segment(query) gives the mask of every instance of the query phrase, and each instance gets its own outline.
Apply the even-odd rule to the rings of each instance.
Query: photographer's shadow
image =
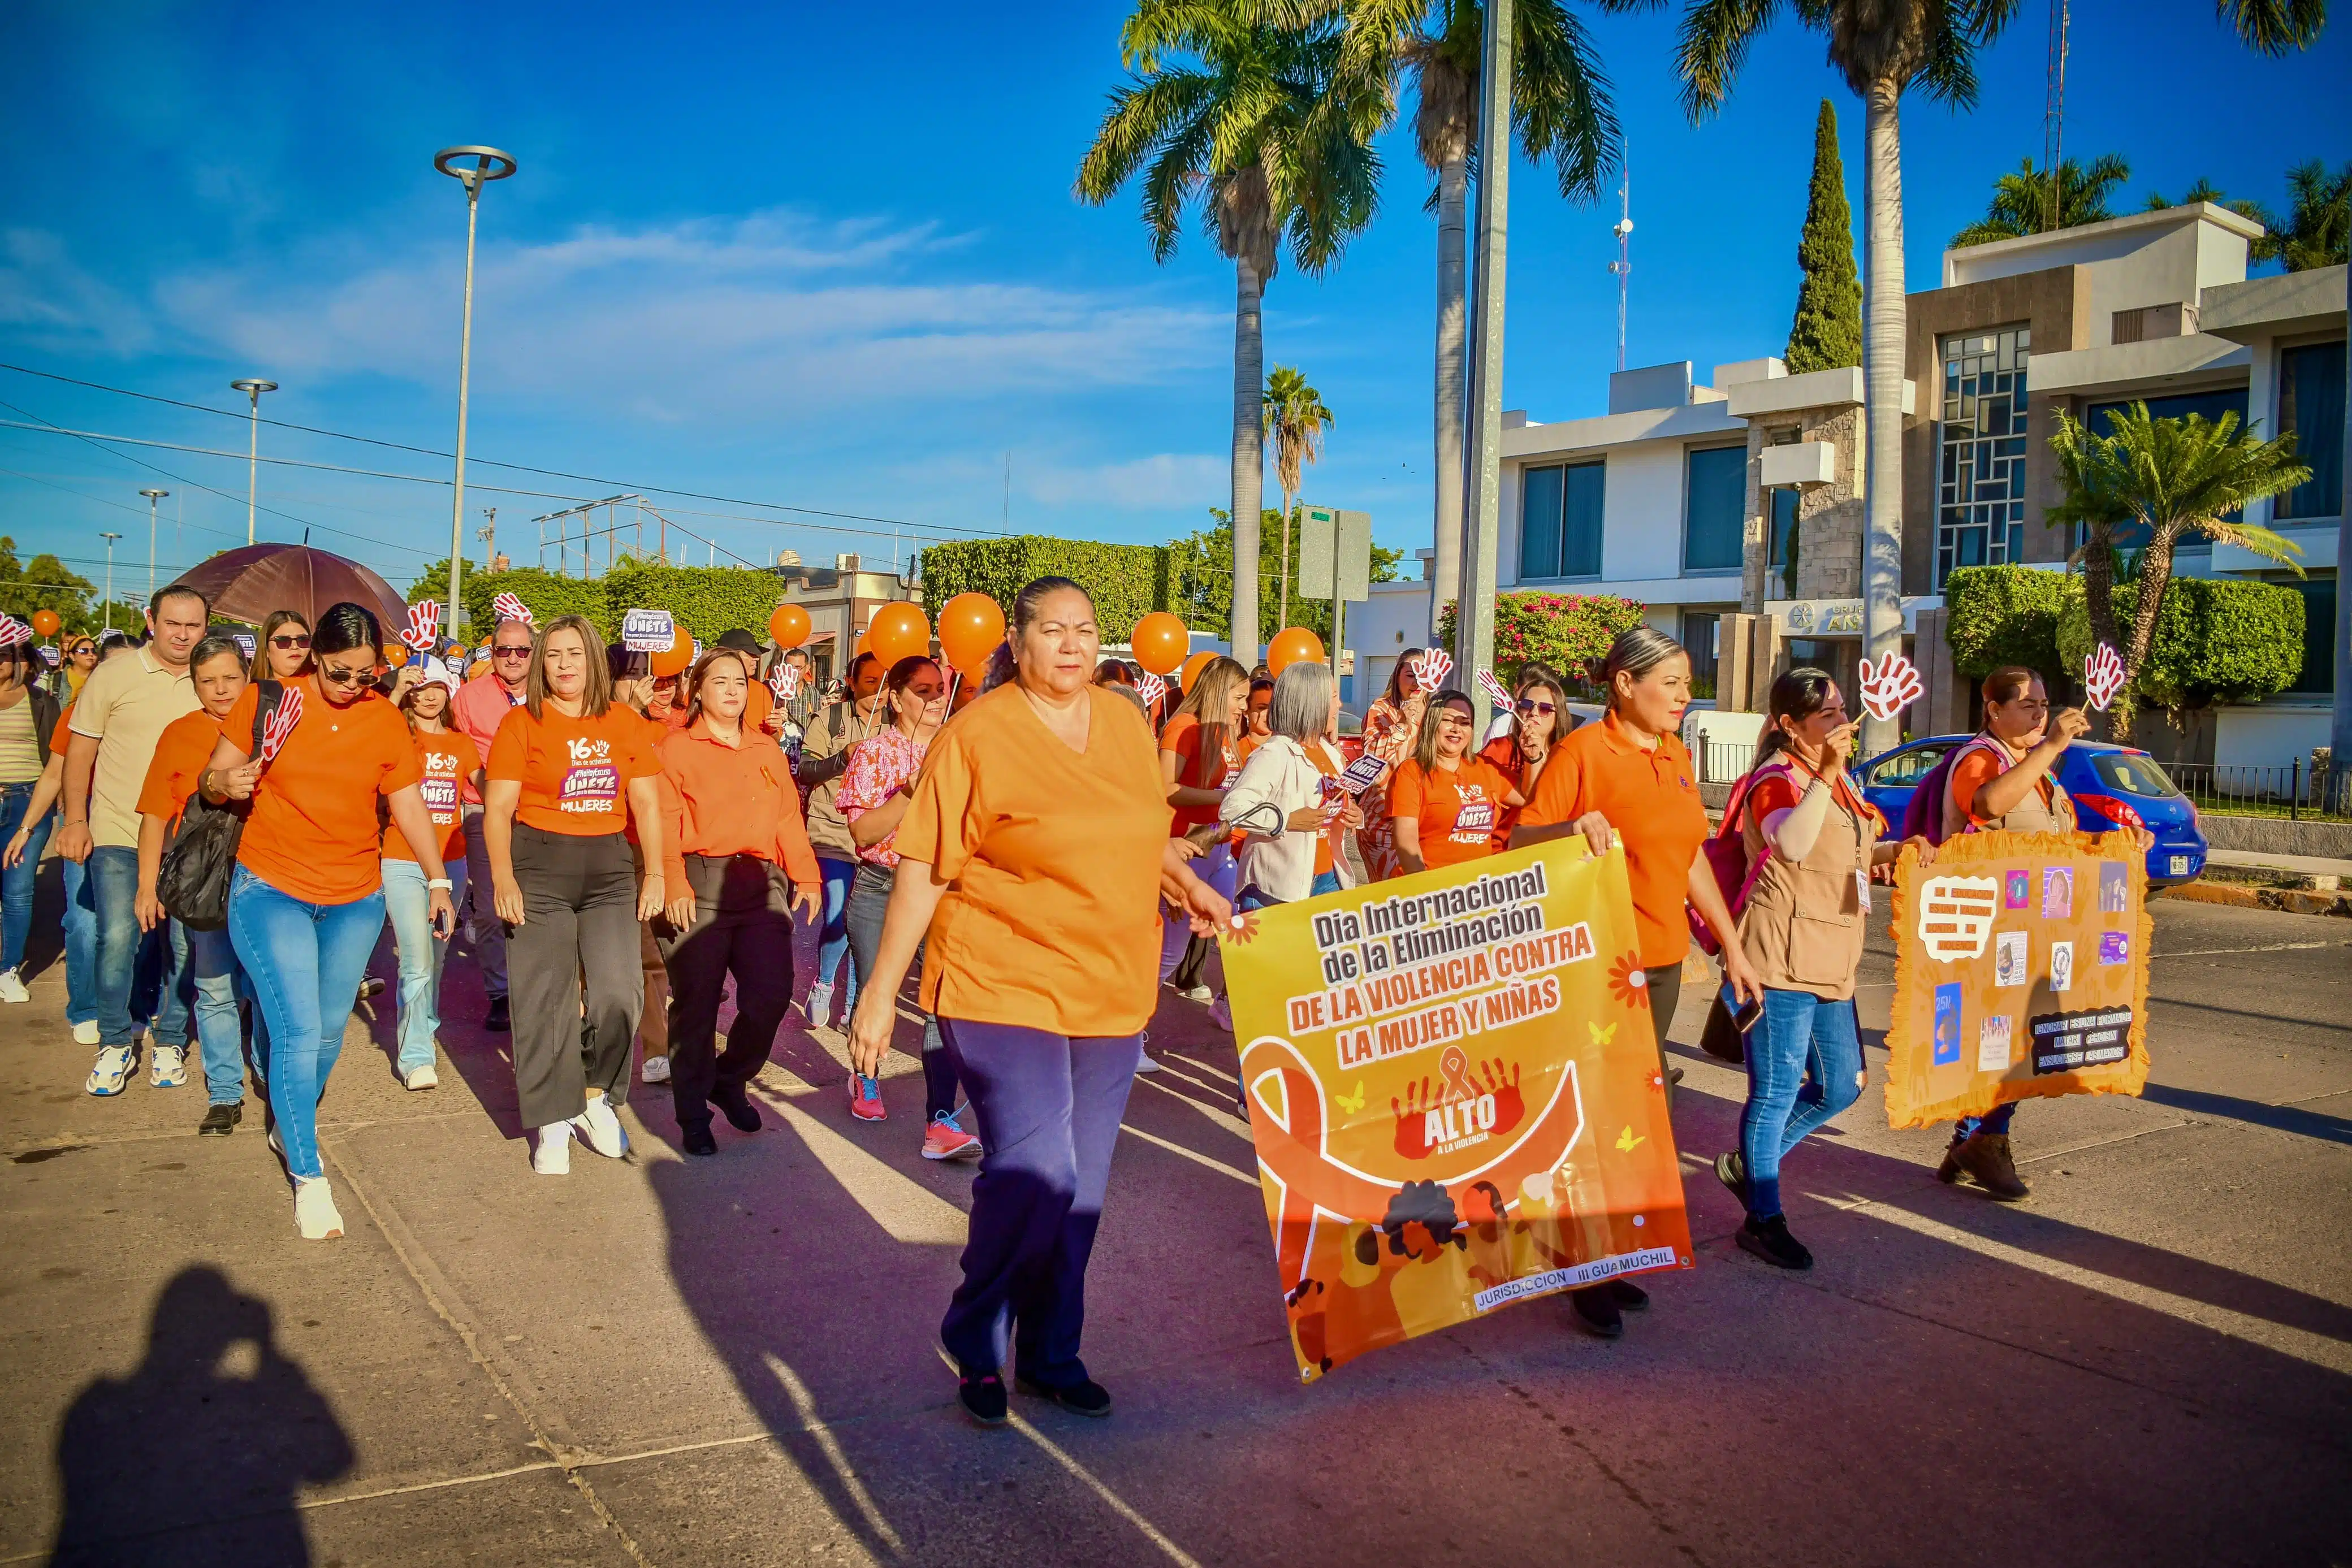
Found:
[[[325,1397],[276,1343],[270,1306],[236,1290],[215,1269],[192,1266],[172,1279],[156,1300],[144,1360],[126,1379],[97,1378],[79,1394],[63,1418],[57,1447],[64,1507],[52,1557],[55,1563],[308,1564],[312,1558],[296,1502],[299,1487],[337,1479],[355,1462],[352,1444]]]

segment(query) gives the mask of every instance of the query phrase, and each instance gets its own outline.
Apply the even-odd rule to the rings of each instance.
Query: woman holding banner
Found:
[[[1710,829],[1678,730],[1690,700],[1690,660],[1672,637],[1643,624],[1617,636],[1601,671],[1609,706],[1601,720],[1572,732],[1549,756],[1510,841],[1513,848],[1580,833],[1592,853],[1606,853],[1613,841],[1624,844],[1637,946],[1625,961],[1622,983],[1650,1008],[1659,1071],[1670,1106],[1678,1070],[1668,1070],[1663,1051],[1681,988],[1681,968],[1691,942],[1686,907],[1695,908],[1722,946],[1725,977],[1741,1001],[1761,994],[1710,864],[1701,852]],[[1646,1294],[1627,1281],[1618,1281],[1570,1292],[1580,1326],[1609,1339],[1622,1333],[1621,1308],[1646,1306]]]
[[[923,991],[987,1145],[974,1190],[961,1280],[940,1329],[960,1372],[959,1401],[973,1420],[993,1427],[1008,1418],[1003,1368],[1009,1332],[1017,1386],[1084,1415],[1108,1416],[1112,1401],[1079,1359],[1085,1277],[1143,1030],[1156,1006],[1160,901],[1183,906],[1203,930],[1231,916],[1227,903],[1192,873],[1169,835],[1165,786],[1150,730],[1128,704],[1090,685],[1101,646],[1094,608],[1084,589],[1064,578],[1043,578],[1020,591],[988,692],[939,733],[896,832],[898,865],[874,969],[866,979],[849,1031],[854,1071],[875,1074],[892,1043],[900,981],[928,936]]]
[[[1404,874],[1460,863],[1496,852],[1496,825],[1503,811],[1525,805],[1525,797],[1493,765],[1471,751],[1476,719],[1467,694],[1448,689],[1430,698],[1413,755],[1397,770],[1388,792],[1395,850]]]
[[[1716,1174],[1747,1207],[1748,1218],[1735,1238],[1740,1248],[1778,1267],[1800,1270],[1811,1267],[1811,1254],[1789,1232],[1780,1199],[1779,1166],[1803,1139],[1856,1101],[1865,1079],[1853,998],[1870,904],[1869,871],[1896,860],[1903,843],[1883,841],[1888,826],[1845,770],[1858,730],[1832,676],[1810,667],[1791,670],[1774,681],[1757,761],[1734,802],[1754,879],[1738,923],[1742,945],[1764,988],[1760,1023],[1747,1035],[1748,1089],[1740,1119],[1740,1149],[1717,1157]],[[1914,840],[1925,858],[1933,858],[1933,844]]]

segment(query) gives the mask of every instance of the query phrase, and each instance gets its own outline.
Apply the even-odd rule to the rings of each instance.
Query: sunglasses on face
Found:
[[[291,650],[297,649],[307,650],[310,645],[310,639],[308,635],[280,633],[272,635],[269,642],[274,648]]]
[[[527,659],[530,655],[531,650],[528,644],[520,647],[497,647],[492,650],[493,655],[499,658]]]
[[[380,665],[349,666],[322,665],[319,674],[322,680],[339,685],[354,686],[365,685],[376,679],[381,672]]]
[[[1515,705],[1515,711],[1522,716],[1549,716],[1557,713],[1556,705],[1550,701],[1529,698],[1521,698]]]
[[[96,652],[95,645],[86,643],[73,647],[69,652],[71,656],[79,657],[94,656]]]

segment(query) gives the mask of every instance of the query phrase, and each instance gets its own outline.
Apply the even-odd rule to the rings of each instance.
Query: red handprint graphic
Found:
[[[2126,672],[2119,655],[2112,645],[2101,642],[2085,660],[2084,683],[2090,705],[2098,711],[2105,712],[2126,684]]]
[[[441,609],[436,601],[424,601],[409,608],[407,629],[400,632],[400,641],[415,652],[430,652],[436,638]]]
[[[1517,1063],[1508,1064],[1506,1077],[1506,1064],[1498,1059],[1481,1063],[1486,1092],[1494,1097],[1496,1115],[1492,1132],[1497,1138],[1507,1134],[1523,1116],[1525,1108],[1519,1086],[1520,1070]]]
[[[1412,1160],[1425,1159],[1431,1152],[1431,1145],[1426,1136],[1427,1113],[1440,1109],[1444,1102],[1443,1088],[1433,1088],[1425,1075],[1417,1084],[1407,1084],[1402,1103],[1392,1097],[1391,1105],[1396,1120],[1394,1147],[1401,1157]]]
[[[1924,684],[1914,665],[1898,653],[1874,665],[1867,657],[1861,662],[1862,693],[1864,708],[1874,719],[1889,720],[1924,694]]]
[[[278,704],[263,727],[261,760],[266,764],[275,758],[300,718],[303,705],[300,688],[289,685],[285,688]]]

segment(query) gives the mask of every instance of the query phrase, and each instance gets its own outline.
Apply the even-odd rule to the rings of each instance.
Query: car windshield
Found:
[[[2180,792],[2152,757],[2137,752],[2104,752],[2092,758],[2093,770],[2104,783],[2121,793],[2146,798],[2165,799],[2178,796]]]
[[[1873,787],[1896,787],[1915,785],[1939,763],[1948,748],[1938,746],[1923,746],[1884,759],[1873,765],[1868,779]]]

